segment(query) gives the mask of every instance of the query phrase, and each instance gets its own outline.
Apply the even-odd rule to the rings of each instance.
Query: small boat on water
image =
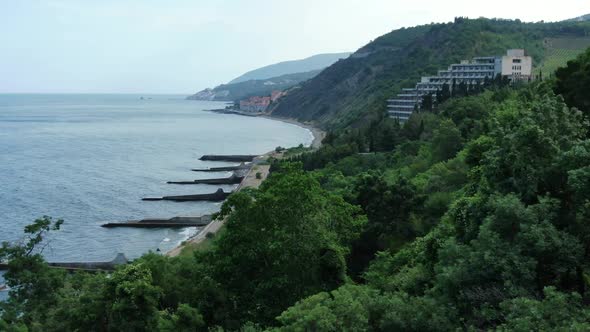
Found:
[[[8,290],[8,286],[1,284],[0,285],[0,291],[6,291]]]

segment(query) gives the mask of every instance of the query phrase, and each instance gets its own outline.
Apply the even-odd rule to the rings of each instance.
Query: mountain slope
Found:
[[[321,72],[321,69],[308,72],[289,74],[262,80],[252,80],[236,83],[223,84],[211,89],[207,89],[200,91],[186,98],[190,100],[204,100],[227,101],[235,101],[247,98],[251,96],[260,95],[268,95],[275,90],[284,90],[292,87],[302,82],[312,78]]]
[[[579,37],[587,36],[590,31],[590,22],[526,23],[520,21],[458,18],[453,23],[425,25],[412,28],[396,30],[377,39],[355,52],[352,56],[329,67],[313,79],[302,84],[301,88],[290,92],[273,110],[274,116],[295,118],[304,121],[312,121],[325,128],[341,128],[365,121],[370,117],[384,111],[386,99],[400,91],[402,87],[411,87],[423,76],[430,75],[452,63],[475,56],[500,55],[510,48],[525,48],[528,54],[533,56],[535,63],[539,63],[545,56],[544,38]]]
[[[348,57],[351,54],[347,52],[343,53],[319,54],[303,59],[282,62],[266,66],[250,71],[230,81],[229,84],[242,82],[250,80],[261,80],[288,74],[301,73],[322,69],[327,67],[338,61],[340,59]]]
[[[585,14],[587,15],[583,15],[572,19],[569,21],[590,21],[590,14]]]

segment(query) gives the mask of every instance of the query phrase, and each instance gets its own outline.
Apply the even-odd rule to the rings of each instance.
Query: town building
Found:
[[[430,94],[434,97],[438,91],[442,90],[445,83],[452,91],[452,87],[463,83],[470,86],[477,85],[482,85],[486,79],[490,80],[494,79],[497,75],[508,78],[512,82],[530,80],[532,77],[532,58],[525,55],[524,49],[511,49],[503,56],[494,56],[476,57],[471,60],[464,60],[457,64],[452,64],[445,70],[439,70],[436,76],[422,77],[421,81],[416,84],[415,88],[405,88],[394,98],[387,100],[387,110],[390,116],[399,119],[401,123],[407,121],[414,110],[419,109],[423,96]]]
[[[240,101],[239,105],[241,111],[248,112],[262,112],[266,111],[271,102],[271,97],[267,96],[259,97],[261,96],[253,96],[248,99]]]

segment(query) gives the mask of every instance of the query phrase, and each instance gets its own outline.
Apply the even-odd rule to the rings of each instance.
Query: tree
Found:
[[[575,107],[583,111],[586,116],[590,116],[590,95],[588,92],[590,88],[590,48],[573,60],[568,62],[566,67],[559,68],[555,73],[555,82],[554,89],[557,94],[561,94],[564,98],[566,103],[570,106]]]
[[[466,97],[468,94],[468,87],[466,82],[465,81],[461,81],[457,86],[455,91],[453,93],[453,97],[458,98],[462,97]]]
[[[63,287],[64,277],[64,272],[56,269],[51,269],[44,260],[42,254],[44,241],[47,234],[51,231],[59,230],[64,220],[54,220],[50,217],[44,216],[24,228],[26,236],[22,242],[14,244],[3,242],[0,251],[0,262],[8,261],[8,270],[4,276],[6,283],[10,288],[9,301],[0,303],[1,314],[6,323],[13,324],[23,323],[28,326],[45,319],[49,308],[57,302],[57,290]]]
[[[297,165],[285,164],[266,181],[259,190],[248,193],[242,192],[232,195],[222,207],[222,215],[228,216],[225,234],[218,239],[217,248],[209,258],[212,265],[212,276],[228,294],[235,307],[232,316],[237,322],[223,324],[229,327],[248,321],[261,322],[272,324],[276,316],[299,299],[320,291],[333,289],[344,282],[346,269],[344,257],[348,250],[346,246],[357,237],[365,221],[359,209],[324,191],[314,177],[303,172]]]
[[[132,264],[114,272],[106,282],[105,289],[105,297],[107,301],[106,313],[108,317],[110,330],[131,331],[154,330],[157,326],[158,322],[158,313],[157,306],[161,293],[160,289],[152,285],[152,280],[151,271],[145,266],[141,264]]]
[[[282,313],[277,319],[282,325],[276,331],[341,331],[345,330],[356,331],[370,330],[370,312],[372,303],[378,295],[378,292],[367,287],[350,285],[346,285],[330,292],[322,292],[311,296],[302,300]]]
[[[491,81],[489,77],[487,75],[484,77],[483,84],[483,88],[487,88],[491,85]]]
[[[543,291],[544,295],[544,299],[522,298],[518,298],[503,302],[501,305],[503,315],[506,317],[506,322],[499,326],[498,331],[528,331],[532,330],[547,331],[553,330],[566,331],[586,331],[590,330],[590,310],[582,305],[581,297],[576,293],[568,294],[557,291],[555,287],[546,287]]]
[[[432,142],[433,156],[437,161],[443,161],[452,158],[462,148],[462,140],[460,132],[452,121],[448,120],[443,120],[440,124],[439,128],[435,130]]]
[[[186,304],[180,304],[174,313],[167,312],[162,313],[158,325],[158,331],[167,332],[179,331],[181,332],[208,331],[202,316],[198,310]]]
[[[393,247],[398,247],[410,240],[417,234],[409,217],[421,204],[423,200],[418,194],[414,186],[405,178],[401,178],[392,185],[388,184],[381,175],[373,173],[361,174],[356,182],[354,191],[356,195],[355,203],[361,206],[368,218],[367,224],[359,239],[354,243],[352,253],[349,259],[349,268],[353,276],[357,276],[362,273],[374,256],[377,251]]]
[[[560,151],[569,149],[572,143],[585,137],[588,125],[579,111],[571,110],[557,97],[550,91],[532,92],[525,89],[521,97],[525,99],[520,105],[513,102],[503,103],[494,116],[494,126],[490,131],[489,135],[494,141],[494,145],[487,145],[491,149],[485,152],[481,170],[487,182],[497,190],[504,193],[515,192],[520,194],[526,202],[535,203],[537,195],[548,192],[560,192],[563,184],[555,183],[556,178],[553,172],[558,172],[552,165],[557,161]]]
[[[432,112],[433,108],[433,98],[431,93],[429,93],[422,96],[422,100],[421,104],[420,111],[428,112]]]

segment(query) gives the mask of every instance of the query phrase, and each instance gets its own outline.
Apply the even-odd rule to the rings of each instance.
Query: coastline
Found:
[[[326,132],[325,131],[314,126],[308,123],[304,123],[292,118],[272,117],[274,116],[266,115],[261,115],[259,116],[267,119],[279,121],[291,124],[304,128],[310,131],[313,137],[312,143],[309,145],[313,149],[319,149],[323,140],[326,136]]]
[[[235,190],[236,192],[244,188],[258,188],[264,180],[268,177],[270,169],[270,165],[259,164],[265,161],[270,157],[276,157],[283,153],[272,150],[255,159],[252,166],[242,181]],[[215,234],[221,229],[225,222],[225,220],[214,220],[204,227],[196,234],[182,242],[181,244],[166,252],[164,256],[175,257],[181,254],[184,249],[188,247],[195,247],[200,245],[208,239],[208,234]],[[313,138],[310,147],[315,150],[320,148],[322,140],[326,137],[326,132],[310,124],[300,122],[294,119],[273,117],[269,115],[252,115],[242,114],[238,112],[228,112],[225,110],[210,110],[208,111],[229,114],[233,114],[245,116],[253,116],[266,118],[272,120],[280,121],[298,126],[307,129],[312,134]]]
[[[312,144],[311,142],[310,147],[314,149],[318,149],[321,145],[322,140],[326,137],[326,132],[310,123],[301,122],[297,119],[272,116],[267,113],[257,114],[253,114],[231,109],[215,109],[211,110],[205,110],[205,111],[223,114],[231,114],[250,117],[259,117],[291,124],[301,127],[310,131],[313,137]]]

